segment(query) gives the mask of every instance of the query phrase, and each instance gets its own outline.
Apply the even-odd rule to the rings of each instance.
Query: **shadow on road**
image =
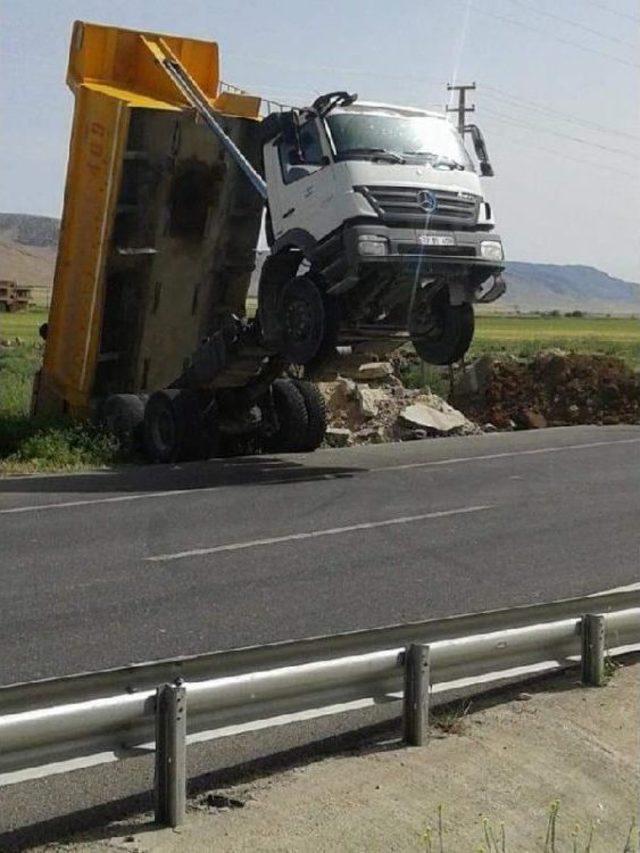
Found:
[[[299,462],[289,457],[256,456],[230,459],[217,459],[174,465],[153,465],[122,467],[112,470],[82,474],[50,475],[17,477],[12,479],[0,479],[0,495],[10,495],[86,493],[112,494],[140,492],[185,491],[207,488],[279,483],[283,484],[353,476],[365,470],[361,467],[310,464],[303,456]]]

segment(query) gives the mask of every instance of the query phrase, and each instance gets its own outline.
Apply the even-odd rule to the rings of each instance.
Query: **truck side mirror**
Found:
[[[479,162],[481,175],[487,177],[494,176],[494,172],[490,162],[485,141],[480,129],[477,125],[467,125],[465,128],[471,135],[472,140],[477,158]]]

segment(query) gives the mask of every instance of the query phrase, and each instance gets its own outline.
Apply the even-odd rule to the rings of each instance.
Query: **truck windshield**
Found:
[[[336,151],[336,160],[377,158],[375,152],[386,152],[404,159],[415,158],[431,163],[435,166],[473,170],[473,165],[459,135],[448,120],[430,116],[409,116],[388,112],[366,112],[336,111],[327,116],[326,120]]]

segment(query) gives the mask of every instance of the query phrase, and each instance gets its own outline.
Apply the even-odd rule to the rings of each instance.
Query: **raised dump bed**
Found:
[[[225,130],[255,168],[260,168],[260,99],[221,90],[217,43],[75,22],[66,79],[76,98],[58,255],[43,366],[34,386],[33,412],[102,417],[128,442],[141,435],[148,395],[160,391],[150,410],[157,422],[145,425],[146,447],[152,458],[167,460],[216,452],[221,433],[234,436],[265,433],[267,444],[280,449],[312,449],[305,424],[297,423],[297,440],[273,441],[283,426],[267,414],[275,412],[271,385],[283,368],[255,344],[242,321],[262,215],[262,202],[215,136],[180,102],[180,95],[156,63],[148,44],[165,43],[209,100]],[[287,399],[299,392],[291,386],[275,395]],[[246,391],[225,399],[215,389]],[[279,403],[281,418],[287,419],[287,403]],[[190,434],[189,442],[177,440],[178,434]]]

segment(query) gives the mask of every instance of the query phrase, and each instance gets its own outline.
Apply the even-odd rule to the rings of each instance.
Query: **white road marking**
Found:
[[[375,522],[366,522],[348,526],[290,534],[282,536],[232,543],[211,547],[194,549],[168,554],[150,556],[144,559],[153,562],[166,562],[191,557],[240,550],[314,538],[339,535],[356,531],[365,530],[389,526],[406,524],[424,520],[441,518],[484,511],[493,508],[493,505],[481,505],[443,511],[438,511],[412,516],[393,518]]]
[[[363,475],[383,473],[389,471],[403,470],[478,462],[495,459],[589,449],[600,447],[640,443],[640,438],[605,441],[520,451],[514,451],[463,457],[455,457],[442,460],[410,463],[367,469],[354,469],[353,474]],[[8,514],[36,512],[59,509],[171,497],[193,494],[203,494],[224,488],[231,484],[220,484],[214,486],[139,493],[102,498],[83,499],[45,504],[23,506],[0,509],[0,515]],[[351,476],[350,472],[334,474],[313,475],[315,481],[341,479]],[[263,483],[273,485],[295,482],[296,477],[270,480],[256,480],[256,483]],[[302,466],[299,470],[301,481],[307,481],[308,473]]]
[[[509,451],[470,457],[456,457],[437,461],[409,463],[370,469],[370,474],[382,471],[403,470],[433,466],[441,466],[464,463],[471,461],[480,461],[496,459],[576,450],[621,444],[640,443],[640,439],[624,439],[619,441],[607,442],[594,442],[588,443],[518,451]]]

